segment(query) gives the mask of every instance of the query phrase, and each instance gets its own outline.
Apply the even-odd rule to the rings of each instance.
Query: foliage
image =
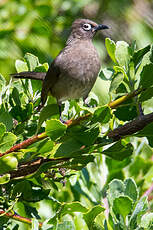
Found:
[[[98,97],[92,92],[89,98],[90,107],[85,106],[82,101],[67,101],[63,106],[62,118],[66,123],[62,123],[59,119],[58,107],[54,98],[50,97],[46,105],[39,114],[36,110],[40,102],[41,84],[34,80],[11,80],[8,85],[2,75],[0,81],[1,92],[0,135],[0,148],[1,156],[0,161],[1,205],[2,211],[1,226],[7,225],[11,228],[17,228],[14,211],[19,214],[33,219],[31,223],[35,230],[42,224],[38,220],[44,221],[41,229],[81,229],[101,229],[151,229],[153,219],[151,213],[147,213],[149,209],[146,196],[138,199],[138,189],[133,179],[126,179],[123,183],[120,179],[124,179],[126,174],[133,177],[140,186],[140,195],[150,186],[152,178],[152,162],[150,158],[152,154],[152,141],[151,123],[140,130],[133,130],[133,137],[128,137],[128,132],[118,140],[109,137],[110,130],[138,116],[142,116],[139,105],[143,102],[143,109],[149,112],[149,105],[144,103],[153,97],[151,89],[153,84],[152,75],[152,47],[148,46],[136,51],[135,44],[130,45],[123,41],[114,42],[107,37],[106,47],[110,56],[115,63],[114,68],[102,69],[99,76],[98,83],[103,89],[103,82],[108,82],[110,86],[107,93],[113,101],[106,104],[99,103]],[[48,64],[40,64],[38,58],[31,54],[27,53],[23,60],[17,60],[15,64],[17,71],[33,70],[42,72],[47,71]],[[102,202],[106,189],[110,212],[108,220],[104,214],[104,209]],[[38,205],[47,200],[51,212],[47,218]],[[109,172],[106,174],[102,165],[104,159]],[[101,177],[107,177],[106,183],[101,181]],[[148,139],[148,145],[145,140],[141,143],[142,137]],[[6,218],[5,213],[11,218],[11,214],[13,220]],[[138,91],[137,95],[132,93]],[[23,222],[21,216],[19,220]]]
[[[152,24],[152,1],[146,0],[125,1],[107,0],[96,1],[92,0],[39,0],[35,1],[29,0],[1,0],[0,5],[0,124],[0,229],[59,229],[74,229],[78,230],[97,229],[107,230],[122,229],[151,230],[153,226],[153,201],[152,190],[153,166],[152,162],[153,150],[153,136],[152,132],[153,124],[152,106],[153,102],[153,50],[152,39],[153,35]],[[60,121],[58,107],[54,98],[49,97],[47,103],[41,112],[36,111],[40,101],[41,82],[32,80],[16,80],[9,77],[10,73],[32,70],[39,72],[47,72],[48,65],[64,46],[69,31],[69,27],[76,18],[88,18],[107,25],[112,29],[100,33],[93,40],[102,61],[102,68],[96,83],[88,98],[90,107],[86,106],[82,100],[76,101],[67,101],[63,104],[62,115],[65,124]]]

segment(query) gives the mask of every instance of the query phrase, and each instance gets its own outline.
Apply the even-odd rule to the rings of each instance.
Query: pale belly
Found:
[[[58,102],[61,102],[70,99],[86,98],[88,95],[88,94],[93,86],[97,77],[96,75],[95,77],[92,77],[89,81],[89,78],[83,78],[82,80],[75,78],[66,77],[62,77],[62,78],[58,80],[52,89],[52,95],[57,98]]]

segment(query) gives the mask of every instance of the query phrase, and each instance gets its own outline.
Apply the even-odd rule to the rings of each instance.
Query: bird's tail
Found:
[[[16,74],[11,74],[11,77],[18,78],[28,79],[41,80],[43,81],[45,79],[46,73],[44,72],[38,72],[28,71],[24,71],[26,72],[14,73]]]

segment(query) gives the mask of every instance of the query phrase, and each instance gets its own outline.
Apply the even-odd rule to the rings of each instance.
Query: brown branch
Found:
[[[36,159],[35,159],[26,163],[24,163],[20,164],[16,170],[13,170],[9,172],[10,174],[10,179],[14,179],[21,178],[34,173],[38,170],[43,163],[51,162],[55,161],[57,162],[57,166],[56,167],[62,167],[58,164],[62,164],[61,163],[69,160],[69,158],[63,158],[53,159],[55,158],[49,159],[45,159],[41,157]],[[55,167],[54,165],[53,167],[49,167],[51,168],[55,168]]]
[[[38,141],[46,138],[47,137],[48,137],[46,133],[45,132],[38,135],[36,135],[18,144],[14,145],[14,146],[4,153],[0,153],[0,157],[1,157],[12,152],[16,152],[20,150],[21,149],[27,148],[30,145],[37,142]],[[125,95],[114,101],[109,103],[108,106],[113,109],[117,107],[124,102],[130,98],[134,97],[141,93],[141,92],[145,90],[146,89],[140,89],[136,90],[131,93]],[[81,123],[79,122],[86,120],[93,115],[89,113],[85,115],[78,118],[74,120],[69,120],[64,123],[69,127],[70,126],[76,125]],[[111,131],[108,136],[110,136],[110,138],[114,138],[112,137],[111,136]],[[118,137],[119,140],[122,137]],[[116,129],[113,131],[116,132]],[[121,136],[123,135],[118,135]],[[127,133],[126,135],[128,135]]]
[[[115,141],[116,141],[126,136],[132,135],[133,134],[143,129],[144,127],[153,122],[153,111],[152,113],[145,115],[139,117],[131,121],[120,127],[116,128],[113,130],[109,132],[107,136],[110,138],[111,138]]]
[[[23,141],[23,142],[20,143],[15,145],[4,153],[0,153],[0,157],[1,157],[9,153],[19,151],[21,149],[27,148],[28,146],[47,137],[46,133],[45,132],[38,135],[36,135],[28,139]]]
[[[15,220],[18,221],[23,222],[21,223],[26,223],[27,224],[32,225],[32,220],[28,218],[26,218],[16,214],[13,213],[15,212],[5,212],[4,210],[0,210],[0,215],[3,216],[4,216],[10,219],[10,218]],[[39,228],[43,227],[42,226],[42,223],[39,223]]]

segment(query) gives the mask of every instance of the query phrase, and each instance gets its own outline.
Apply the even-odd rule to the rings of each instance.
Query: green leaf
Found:
[[[20,97],[21,97],[17,88],[15,86],[12,91],[11,98],[11,100],[12,98],[15,104],[16,105],[21,106],[21,104]]]
[[[38,153],[45,154],[43,153],[50,152],[53,148],[54,144],[52,140],[44,139],[46,140],[41,141],[38,146],[37,149]]]
[[[129,51],[129,47],[128,43],[127,43],[124,41],[118,41],[116,44],[115,57],[119,65],[123,67],[127,67],[128,64],[130,59]]]
[[[139,97],[139,101],[142,102],[146,101],[152,98],[153,96],[153,87],[150,87],[148,88],[144,91],[143,91]]]
[[[117,74],[115,74],[111,82],[109,91],[112,92],[114,92],[114,94],[119,85],[123,82],[124,76],[123,74],[119,73]]]
[[[153,213],[147,213],[143,215],[141,219],[140,227],[147,229],[150,229],[148,228],[152,226],[153,228]]]
[[[82,145],[83,144],[73,138],[70,138],[64,142],[60,144],[55,146],[55,149],[52,150],[55,151],[54,157],[77,157],[77,156],[82,154],[80,152]],[[77,153],[78,151],[78,155]]]
[[[18,195],[16,194],[20,194],[21,192],[22,197],[26,200],[30,198],[32,195],[32,190],[31,186],[29,182],[25,180],[22,181],[17,183],[14,188],[13,191],[12,197],[16,197]]]
[[[129,227],[130,225],[131,229],[135,229],[135,228],[137,225],[137,219],[138,217],[143,215],[146,211],[148,208],[148,204],[147,197],[145,196],[143,197],[138,201],[132,214],[130,218]]]
[[[26,121],[32,114],[33,108],[33,104],[31,103],[29,103],[25,105],[25,107],[20,106],[18,105],[14,106],[11,110],[11,114],[13,117],[14,118],[18,121],[21,122]]]
[[[65,221],[57,225],[56,230],[75,230],[75,227],[72,221]]]
[[[120,120],[124,121],[128,121],[132,120],[137,117],[137,110],[135,104],[134,106],[132,105],[128,105],[126,106],[125,102],[124,104],[125,106],[122,107],[118,107],[114,113],[116,117]],[[129,103],[133,101],[132,100],[128,100]]]
[[[0,123],[0,140],[6,131],[6,128],[4,124],[2,123]]]
[[[13,125],[13,121],[12,117],[8,111],[7,111],[2,107],[1,106],[0,113],[0,122],[4,124],[6,126],[6,130],[9,131],[12,129]]]
[[[150,52],[151,50],[150,59],[150,60],[153,64],[153,43],[151,46]]]
[[[99,77],[98,77],[94,86],[92,90],[98,97],[99,101],[99,105],[103,105],[108,104],[110,100],[109,93],[110,81],[108,81],[104,80]]]
[[[94,123],[94,124],[89,125],[85,127],[79,126],[79,125],[72,127],[69,129],[68,130],[68,135],[72,136],[73,138],[84,145],[89,146],[90,146],[94,143],[98,136],[100,132],[100,128],[98,123]]]
[[[28,67],[26,62],[20,60],[16,60],[15,65],[17,72],[21,72],[28,71]]]
[[[60,137],[63,136],[67,128],[67,126],[63,124],[58,120],[54,119],[50,119],[52,120],[48,120],[46,123],[46,128],[45,130],[47,135],[53,140],[55,140]]]
[[[147,137],[145,136],[149,137],[153,137],[153,131],[152,133],[153,127],[153,123],[151,123],[146,126],[140,131],[136,134],[134,134],[135,136],[140,137]]]
[[[17,158],[15,156],[11,155],[4,155],[4,156],[0,158],[0,174],[3,174],[8,172],[17,168],[18,164]]]
[[[71,159],[67,162],[63,162],[62,167],[64,167],[68,169],[79,170],[80,170],[85,167],[88,163],[94,162],[95,157],[92,155],[88,155],[88,158],[87,155],[83,156],[79,156],[79,157],[74,156],[76,157]]]
[[[114,144],[110,147],[102,152],[102,154],[103,154],[112,158],[116,160],[122,161],[124,159],[130,156],[131,154],[132,156],[133,151],[133,147],[131,143],[129,143],[125,145],[122,141],[118,141],[118,142]]]
[[[111,111],[109,107],[108,106],[104,106],[102,107],[101,107],[97,109],[96,110],[93,115],[92,121],[95,122],[99,122],[103,123],[103,124],[108,122],[112,117]]]
[[[54,118],[59,118],[59,109],[57,104],[50,104],[46,106],[45,106],[40,113],[38,124],[38,130],[39,130],[43,122],[49,118],[53,117]]]
[[[0,91],[2,91],[2,90],[5,86],[6,85],[6,81],[4,77],[0,74]]]
[[[135,181],[131,178],[129,178],[124,181],[125,186],[125,190],[124,194],[131,198],[134,202],[136,202],[138,197],[138,192],[137,187]]]
[[[116,49],[116,45],[114,41],[109,38],[106,38],[105,41],[105,45],[108,53],[112,60],[116,63],[115,52]]]
[[[34,70],[36,72],[45,72],[46,74],[46,70],[45,66],[41,65],[37,66],[36,67]]]
[[[15,142],[16,142],[17,138],[13,133],[7,132],[2,136],[2,138],[0,140],[0,152],[4,153],[4,152],[12,147]]]
[[[5,184],[9,182],[10,180],[10,174],[3,174],[5,175],[0,175],[0,184]]]
[[[30,53],[26,53],[24,57],[25,61],[26,60],[29,71],[33,71],[39,64],[39,62],[38,57],[37,57]]]
[[[87,212],[84,214],[83,213],[83,217],[89,229],[93,229],[92,226],[93,224],[94,226],[94,221],[95,219],[100,213],[105,211],[105,207],[104,209],[101,205],[98,205],[92,208]]]
[[[145,47],[141,49],[140,49],[134,53],[133,58],[134,66],[136,67],[142,59],[144,55],[148,52],[149,52],[150,48],[150,45],[149,45]]]
[[[109,201],[112,207],[114,199],[122,195],[124,195],[125,185],[121,180],[115,179],[113,180],[109,183],[109,188],[107,192],[107,196]]]
[[[113,210],[115,214],[119,214],[123,216],[124,220],[125,223],[125,219],[128,214],[132,211],[132,199],[131,199],[127,196],[122,196],[124,195],[120,196],[114,199],[113,206]]]
[[[113,78],[114,73],[114,69],[112,68],[104,68],[103,70],[102,68],[99,74],[99,77],[105,81],[107,81],[111,80],[112,76]]]
[[[140,75],[141,79],[140,77],[140,82],[139,86],[145,88],[147,88],[153,85],[153,64],[151,63],[149,64],[148,64],[144,66],[142,71]]]
[[[74,213],[72,212],[78,212],[85,213],[89,210],[80,203],[78,202],[73,202],[71,203],[66,203],[62,205],[61,210],[59,214],[59,216],[60,218],[65,215],[70,214]]]
[[[114,66],[113,68],[115,71],[115,73],[121,73],[125,76],[127,77],[126,73],[124,68],[120,66]]]

